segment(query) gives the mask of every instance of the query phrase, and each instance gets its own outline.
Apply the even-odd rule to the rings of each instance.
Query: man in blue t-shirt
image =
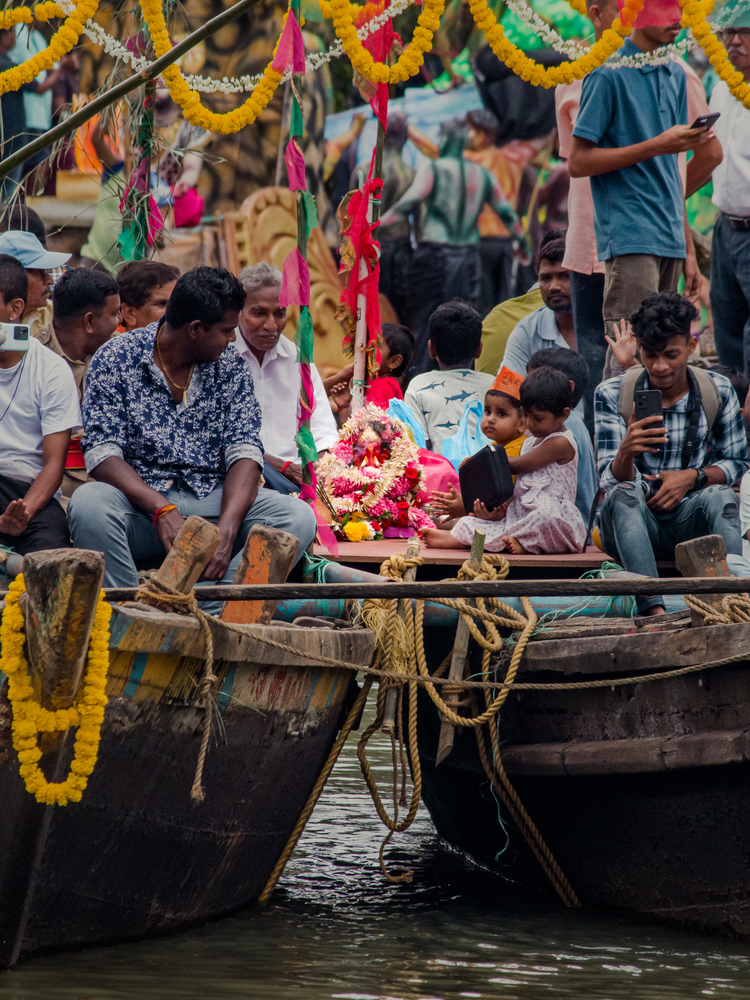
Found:
[[[713,131],[688,127],[685,73],[675,61],[669,60],[663,64],[634,67],[601,66],[584,79],[580,109],[575,125],[569,165],[571,177],[591,177],[598,259],[605,262],[604,318],[608,336],[615,338],[615,326],[639,307],[643,300],[657,291],[676,291],[680,275],[685,275],[685,294],[694,299],[700,291],[700,278],[685,212],[683,189],[678,163],[678,154],[698,147],[713,137]],[[613,59],[652,52],[675,39],[680,29],[679,22],[663,27],[648,25],[636,28]]]

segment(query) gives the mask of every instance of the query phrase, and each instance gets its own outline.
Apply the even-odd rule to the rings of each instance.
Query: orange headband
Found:
[[[524,377],[503,366],[489,389],[504,393],[520,401],[520,386],[525,381]]]

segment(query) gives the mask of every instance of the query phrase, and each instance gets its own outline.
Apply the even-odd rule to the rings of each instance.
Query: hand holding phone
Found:
[[[715,123],[721,115],[720,111],[706,115],[700,115],[690,127],[692,129],[700,129],[707,130],[713,127]]]

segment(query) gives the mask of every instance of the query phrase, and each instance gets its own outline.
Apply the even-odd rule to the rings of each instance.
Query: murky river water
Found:
[[[165,939],[42,958],[0,975],[1,1000],[261,1000],[453,1000],[458,997],[497,1000],[690,1000],[702,997],[750,998],[750,947],[716,938],[700,937],[591,914],[566,912],[552,902],[508,906],[497,898],[498,878],[472,866],[439,843],[424,809],[409,833],[400,836],[390,854],[391,863],[404,862],[415,871],[412,885],[391,886],[383,882],[376,859],[382,831],[363,783],[352,744],[344,753],[271,905]],[[388,754],[378,757],[380,781],[389,780]]]

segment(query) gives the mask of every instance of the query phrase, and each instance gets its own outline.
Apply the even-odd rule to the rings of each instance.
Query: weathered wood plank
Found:
[[[539,643],[531,642],[527,647],[521,663],[521,672],[547,670],[570,674],[637,673],[675,668],[737,655],[746,651],[750,661],[750,623],[743,623],[666,632],[644,632],[615,636],[556,640],[552,639]]]
[[[257,524],[251,527],[233,583],[238,584],[284,583],[292,567],[298,551],[298,539],[292,534],[264,525]],[[279,601],[271,599],[262,601],[226,602],[223,606],[220,616],[222,620],[240,624],[259,623],[268,624],[273,617]]]
[[[165,586],[185,595],[190,592],[209,563],[220,541],[220,533],[218,527],[203,518],[194,515],[187,518],[176,537],[173,545],[154,577]],[[148,598],[140,598],[144,603],[161,608],[169,606],[162,602]]]
[[[534,744],[504,748],[502,752],[503,765],[509,774],[530,776],[539,775],[578,775],[642,773],[729,764],[750,760],[750,728],[732,731],[716,731],[665,737],[572,743]]]
[[[726,558],[726,543],[721,535],[713,534],[678,543],[675,549],[675,560],[678,571],[685,577],[728,578],[730,574]],[[718,593],[703,595],[702,600],[712,606],[721,605],[722,598]],[[700,627],[703,623],[703,617],[699,612],[691,610],[692,627]]]
[[[243,661],[276,665],[309,666],[311,662],[306,656],[307,652],[366,665],[370,664],[374,648],[374,635],[369,629],[310,629],[271,625],[253,625],[253,635],[239,634],[222,627],[218,620],[212,627],[215,659],[236,662]],[[179,656],[204,658],[205,644],[198,621],[173,613],[150,611],[131,606],[115,608],[112,616],[110,648],[144,653],[157,652]],[[293,655],[261,642],[262,637],[293,646],[296,651]]]

